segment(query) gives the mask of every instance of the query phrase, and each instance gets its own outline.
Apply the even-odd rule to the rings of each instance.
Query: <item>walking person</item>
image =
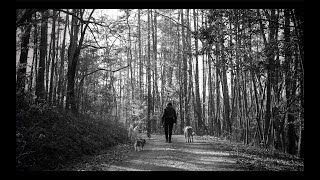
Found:
[[[168,103],[166,109],[165,107],[164,112],[162,118],[162,124],[165,130],[165,134],[166,142],[167,142],[171,143],[171,139],[172,133],[173,124],[176,123],[177,119],[176,112],[172,105],[172,103]]]

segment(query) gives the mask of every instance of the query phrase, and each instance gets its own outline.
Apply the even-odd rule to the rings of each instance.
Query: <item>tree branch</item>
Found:
[[[183,25],[175,20],[175,19],[172,18],[160,13],[157,11],[154,12],[157,13],[157,14],[169,19],[177,24],[181,26],[183,26],[189,30],[191,31],[191,30],[188,26],[184,25]]]
[[[113,73],[121,70],[130,66],[128,65],[126,66],[125,66],[115,70],[111,70],[102,68],[99,68],[93,71],[82,76],[80,83],[80,86],[82,84],[85,77],[94,73],[101,70],[108,71],[112,72]]]

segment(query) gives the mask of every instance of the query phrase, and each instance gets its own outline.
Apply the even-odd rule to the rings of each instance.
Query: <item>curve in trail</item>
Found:
[[[222,151],[214,147],[212,143],[202,141],[195,137],[193,143],[186,143],[183,135],[172,135],[172,143],[166,143],[165,140],[164,135],[153,135],[150,139],[146,138],[147,142],[144,148],[144,150],[131,153],[122,161],[111,164],[105,166],[102,170],[107,171],[241,171],[245,170],[236,164],[236,160],[230,157],[229,151]]]

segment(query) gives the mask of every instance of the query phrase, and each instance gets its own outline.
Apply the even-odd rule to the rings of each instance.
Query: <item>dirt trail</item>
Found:
[[[163,135],[153,135],[149,140],[147,137],[147,143],[142,151],[134,151],[133,147],[130,148],[120,160],[109,162],[100,157],[98,162],[93,163],[95,168],[85,168],[77,168],[77,170],[88,170],[111,171],[241,171],[245,170],[236,163],[236,159],[231,157],[228,151],[223,151],[222,147],[215,147],[214,144],[201,139],[200,137],[195,137],[193,143],[186,143],[183,135],[172,135],[172,143],[166,143]]]

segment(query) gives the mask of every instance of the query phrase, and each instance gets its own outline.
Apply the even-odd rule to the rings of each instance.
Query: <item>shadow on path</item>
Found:
[[[149,140],[147,137],[147,143],[142,151],[129,153],[127,157],[124,160],[107,165],[101,168],[103,171],[241,171],[245,170],[236,164],[236,160],[230,156],[229,151],[220,151],[218,147],[217,150],[212,144],[200,141],[195,138],[193,143],[186,143],[183,135],[173,135],[172,139],[172,143],[166,143],[163,135],[153,135]]]

